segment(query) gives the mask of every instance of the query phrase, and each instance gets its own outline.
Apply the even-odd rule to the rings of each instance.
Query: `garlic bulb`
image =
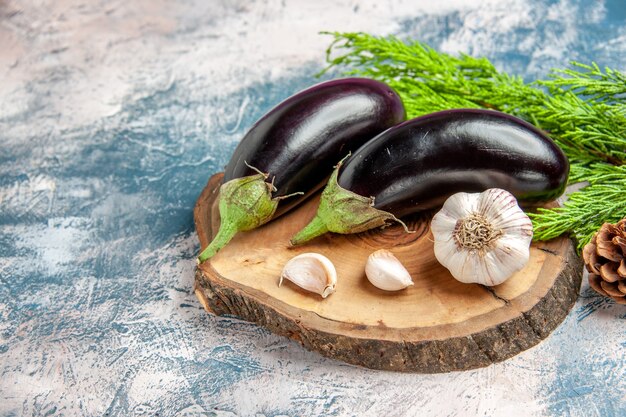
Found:
[[[278,285],[282,284],[283,279],[287,279],[302,288],[306,290],[320,294],[324,298],[334,292],[337,279],[336,269],[330,260],[326,257],[317,253],[303,253],[292,258],[283,268]]]
[[[398,291],[414,284],[409,273],[396,257],[388,250],[382,249],[371,253],[367,260],[365,268],[365,272],[368,279],[373,285],[380,289],[388,291]]]
[[[432,218],[431,227],[435,239],[434,250],[437,260],[450,271],[454,278],[465,283],[478,283],[490,286],[498,285],[507,279],[515,272],[523,268],[529,260],[530,253],[529,248],[533,234],[531,221],[519,207],[514,196],[505,190],[495,188],[479,193],[457,193],[448,198],[441,210]]]

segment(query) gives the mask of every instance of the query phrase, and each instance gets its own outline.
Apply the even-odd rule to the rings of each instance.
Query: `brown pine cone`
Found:
[[[615,224],[605,223],[584,248],[582,253],[584,262],[589,273],[589,284],[596,292],[613,299],[620,304],[626,304],[626,218]]]

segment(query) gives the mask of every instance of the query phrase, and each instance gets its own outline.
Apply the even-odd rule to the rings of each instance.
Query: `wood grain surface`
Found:
[[[295,339],[307,348],[346,362],[376,369],[433,373],[477,368],[501,361],[535,345],[550,334],[566,316],[577,297],[582,271],[580,260],[576,255],[571,240],[565,237],[532,245],[530,260],[526,267],[501,285],[493,287],[457,282],[434,257],[429,214],[409,219],[409,227],[417,232],[409,235],[398,225],[354,235],[328,234],[299,247],[289,247],[289,238],[314,216],[318,198],[312,198],[299,208],[253,231],[240,234],[208,262],[199,266],[196,273],[195,293],[208,311],[219,315],[230,314],[266,327],[276,333]],[[338,277],[336,292],[325,300],[288,282],[279,287],[278,282],[282,267],[290,258],[304,252],[316,252],[327,256],[336,266]],[[365,277],[364,266],[368,255],[379,248],[390,249],[410,272],[415,285],[399,292],[388,292],[374,288]],[[219,215],[216,202],[221,182],[221,173],[212,177],[197,202],[194,213],[197,232],[203,249],[219,228]]]

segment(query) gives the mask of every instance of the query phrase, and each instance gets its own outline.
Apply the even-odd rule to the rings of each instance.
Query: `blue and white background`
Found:
[[[544,343],[505,362],[475,371],[435,375],[399,374],[356,368],[306,351],[296,343],[238,319],[207,316],[192,293],[194,260],[199,248],[192,221],[193,204],[210,176],[223,168],[239,139],[257,118],[287,96],[318,81],[312,76],[324,66],[324,52],[331,39],[318,33],[322,30],[362,31],[416,38],[449,53],[463,52],[489,58],[500,68],[530,80],[546,75],[550,67],[565,67],[570,58],[626,70],[626,0],[361,1],[347,0],[108,0],[0,0],[0,416],[453,416],[626,416],[626,308],[596,296],[584,282],[579,300],[564,323]]]

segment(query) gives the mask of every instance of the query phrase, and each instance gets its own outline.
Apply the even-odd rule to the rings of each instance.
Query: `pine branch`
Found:
[[[532,117],[524,112],[528,107],[544,102],[546,95],[542,90],[526,85],[521,78],[498,72],[494,66],[485,58],[475,58],[468,55],[453,56],[438,52],[426,45],[416,42],[405,43],[394,37],[381,38],[361,33],[336,33],[330,33],[336,38],[327,51],[327,59],[329,65],[324,72],[338,65],[346,68],[345,74],[365,76],[381,80],[392,86],[402,97],[410,117],[414,117],[437,110],[462,107],[492,108],[513,113],[524,113],[527,119]],[[336,58],[331,55],[338,50],[349,50]]]
[[[580,71],[573,69],[568,69],[554,70],[551,75],[552,80],[542,81],[541,84],[546,86],[552,91],[564,90],[574,92],[578,95],[586,96],[588,100],[592,100],[598,102],[607,102],[613,104],[617,104],[626,98],[626,75],[622,74],[618,71],[607,68],[603,72],[595,62],[590,65],[575,62],[571,62],[572,66],[583,69]],[[624,110],[624,104],[621,109]]]
[[[608,164],[595,164],[579,171],[580,179],[587,177],[589,185],[579,191],[572,193],[562,207],[551,209],[538,209],[536,213],[527,213],[533,222],[534,230],[534,239],[539,240],[546,240],[554,238],[564,233],[572,232],[577,240],[579,252],[588,241],[590,241],[594,233],[600,228],[603,223],[615,223],[622,219],[626,213],[626,200],[624,196],[626,189],[626,166],[615,166]]]
[[[394,37],[377,37],[362,33],[345,33],[333,32],[334,40],[327,50],[327,71],[334,67],[341,67],[343,73],[374,78],[387,83],[399,93],[402,98],[410,118],[435,111],[453,108],[489,108],[516,115],[547,131],[570,159],[570,183],[589,181],[590,185],[572,193],[563,208],[544,209],[532,214],[536,239],[545,240],[570,231],[578,238],[579,248],[589,241],[593,232],[605,222],[614,222],[626,215],[626,203],[619,203],[626,193],[626,178],[623,166],[626,162],[626,75],[609,68],[602,69],[596,64],[572,63],[573,68],[553,71],[549,79],[527,84],[519,77],[500,72],[485,58],[477,58],[465,55],[454,56],[439,52],[419,42],[404,42]]]
[[[602,161],[617,165],[626,164],[626,115],[616,112],[614,107],[605,103],[586,100],[576,95],[570,90],[558,90],[552,89],[553,95],[549,97],[540,105],[533,106],[533,116],[542,129],[547,130],[568,155],[572,162],[581,162]]]

